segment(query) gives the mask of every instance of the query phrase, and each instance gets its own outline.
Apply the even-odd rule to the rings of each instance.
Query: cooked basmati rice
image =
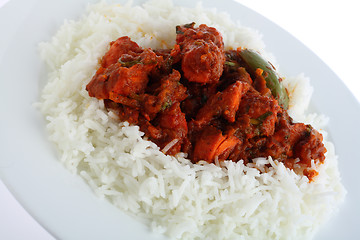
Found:
[[[41,56],[49,67],[49,80],[42,93],[40,107],[48,122],[47,127],[50,134],[50,140],[56,144],[61,154],[61,160],[69,170],[75,174],[80,174],[100,197],[106,197],[116,206],[139,217],[150,221],[149,227],[174,239],[308,239],[312,238],[320,225],[324,224],[335,211],[343,200],[345,191],[341,184],[333,145],[326,140],[326,133],[323,129],[326,125],[326,118],[312,114],[306,115],[305,111],[309,103],[312,90],[309,80],[302,75],[284,78],[284,82],[290,93],[290,115],[296,120],[310,123],[324,135],[327,151],[325,164],[318,166],[319,175],[314,182],[309,183],[307,178],[296,174],[277,161],[270,158],[257,158],[250,164],[244,165],[242,161],[236,162],[226,161],[216,165],[206,163],[192,164],[182,152],[175,157],[165,155],[155,144],[142,138],[144,134],[140,132],[138,126],[131,126],[126,122],[120,122],[115,114],[106,110],[102,101],[89,97],[85,87],[97,69],[99,60],[108,48],[109,42],[121,36],[129,36],[142,47],[161,48],[171,48],[175,42],[175,26],[191,22],[202,23],[215,27],[222,33],[226,47],[246,47],[254,49],[271,58],[264,50],[264,45],[258,32],[233,22],[228,15],[204,8],[200,5],[190,8],[179,7],[167,0],[148,2],[141,6],[100,3],[88,6],[86,14],[76,21],[66,21],[50,42],[40,43]]]

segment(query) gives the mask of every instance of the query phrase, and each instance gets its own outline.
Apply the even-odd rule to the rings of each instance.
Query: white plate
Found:
[[[32,105],[38,98],[40,90],[46,80],[45,68],[38,55],[37,45],[40,41],[49,40],[66,18],[75,19],[83,13],[87,0],[75,1],[13,0],[0,10],[0,81],[1,113],[0,136],[0,176],[12,193],[31,215],[53,235],[60,239],[162,239],[163,237],[150,233],[146,227],[114,207],[103,199],[98,199],[80,177],[72,175],[58,162],[56,151],[52,144],[48,142],[43,117]],[[336,147],[336,152],[339,156],[339,166],[345,187],[348,191],[345,204],[341,205],[341,211],[317,234],[315,239],[354,239],[358,231],[360,207],[360,189],[355,179],[360,168],[360,162],[357,156],[357,149],[360,145],[360,129],[357,124],[360,118],[360,108],[358,103],[341,81],[322,61],[301,43],[279,27],[258,14],[230,0],[223,1],[211,0],[204,3],[205,7],[215,7],[230,14],[234,20],[240,20],[242,24],[259,30],[263,35],[268,51],[275,55],[284,73],[288,75],[294,75],[303,72],[311,78],[315,91],[311,104],[311,108],[330,117],[329,134]],[[193,6],[194,0],[185,0],[180,5]]]

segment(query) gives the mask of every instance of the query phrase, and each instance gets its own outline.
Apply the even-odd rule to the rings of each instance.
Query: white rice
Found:
[[[142,139],[143,134],[137,126],[130,126],[126,122],[120,123],[115,114],[107,112],[102,101],[89,97],[85,87],[97,69],[99,60],[107,50],[110,42],[122,36],[129,36],[142,47],[163,48],[171,48],[175,42],[175,26],[191,22],[202,23],[215,27],[223,34],[225,46],[234,47],[242,46],[255,49],[265,54],[264,45],[258,32],[231,21],[228,15],[211,10],[207,10],[198,5],[191,9],[175,6],[171,1],[150,1],[142,6],[120,5],[112,5],[103,2],[88,6],[86,14],[76,21],[66,21],[51,41],[40,44],[41,56],[49,67],[49,81],[42,92],[40,107],[48,122],[47,127],[51,139],[57,146],[61,155],[61,160],[69,170],[75,174],[80,174],[89,184],[97,195],[108,198],[113,204],[127,212],[150,221],[149,225],[154,231],[163,233],[174,239],[311,239],[320,226],[336,211],[345,194],[345,190],[341,184],[333,144],[324,140],[327,149],[326,162],[319,167],[319,176],[315,182],[309,183],[307,178],[296,174],[274,159],[256,158],[252,164],[244,165],[242,161],[236,163],[227,161],[218,166],[211,164],[193,164],[180,153],[177,157],[165,156],[154,143]],[[295,120],[310,122],[326,136],[325,127],[326,119],[313,114],[305,115],[305,111],[310,100],[312,90],[308,79],[301,75],[285,78],[284,83],[289,89],[291,100],[290,114]]]

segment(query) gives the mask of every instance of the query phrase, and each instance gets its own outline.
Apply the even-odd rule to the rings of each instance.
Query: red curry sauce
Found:
[[[201,25],[196,29],[193,23],[176,27],[176,43],[173,49],[143,49],[128,37],[122,37],[110,43],[110,48],[101,60],[101,65],[86,88],[90,96],[103,99],[107,108],[116,112],[122,121],[127,121],[131,124],[138,125],[148,138],[157,144],[161,149],[168,148],[167,154],[174,155],[180,151],[188,154],[188,158],[195,162],[202,160],[212,163],[216,158],[220,161],[228,159],[235,161],[244,160],[245,163],[251,162],[253,158],[270,156],[282,162],[293,170],[295,162],[304,169],[303,173],[311,180],[317,175],[317,171],[310,169],[312,159],[317,163],[323,163],[326,150],[322,142],[322,135],[310,126],[302,123],[294,123],[286,111],[278,102],[267,87],[261,69],[249,70],[239,55],[241,49],[225,51],[222,36],[215,28]]]

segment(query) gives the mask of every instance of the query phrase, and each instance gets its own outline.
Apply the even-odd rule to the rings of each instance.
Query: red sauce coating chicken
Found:
[[[288,114],[283,104],[279,104],[278,94],[274,94],[268,84],[266,69],[249,67],[249,63],[242,58],[242,49],[225,51],[222,36],[216,29],[203,24],[196,28],[194,23],[176,27],[176,45],[171,49],[144,49],[140,47],[128,37],[122,37],[110,43],[110,48],[101,60],[101,65],[86,88],[90,96],[103,99],[107,108],[116,112],[121,120],[138,125],[148,138],[171,155],[184,151],[194,163],[203,160],[210,162],[228,160],[250,162],[257,157],[273,157],[292,170],[297,163],[303,170],[303,174],[311,180],[318,174],[311,166],[312,159],[316,163],[324,163],[326,150],[322,142],[322,135],[310,126],[302,123],[294,123]],[[274,84],[282,84],[280,80]]]

